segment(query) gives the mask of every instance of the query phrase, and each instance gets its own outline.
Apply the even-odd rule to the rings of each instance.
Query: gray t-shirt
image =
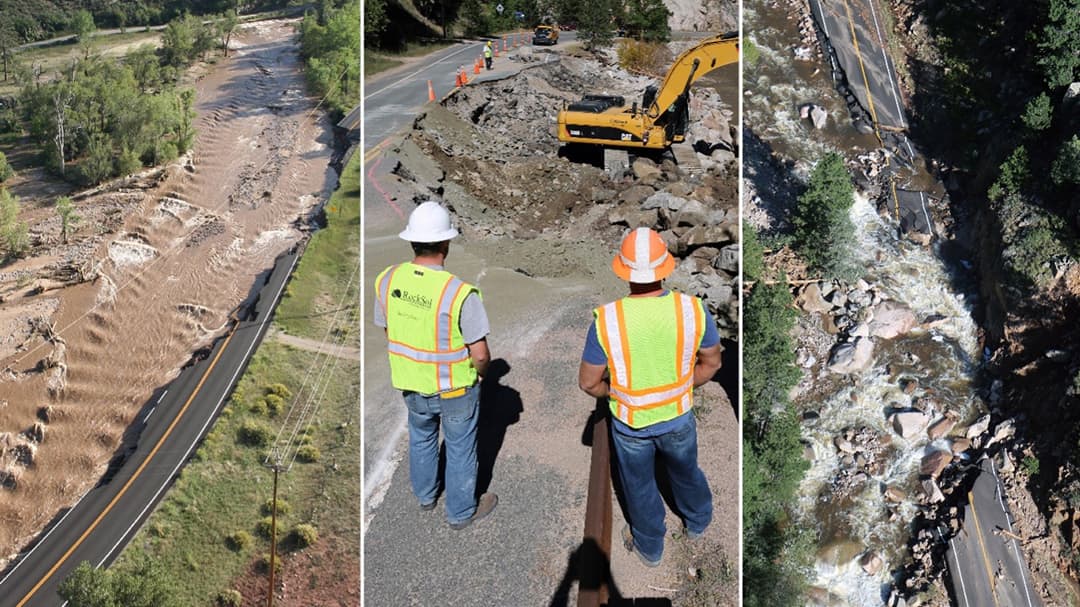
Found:
[[[459,323],[463,339],[466,344],[471,344],[481,340],[489,334],[490,330],[488,318],[482,301],[476,292],[472,292],[464,300],[460,314]],[[386,329],[387,323],[382,306],[377,303],[374,307],[374,322],[376,326]],[[443,266],[425,266],[435,270],[443,270]]]

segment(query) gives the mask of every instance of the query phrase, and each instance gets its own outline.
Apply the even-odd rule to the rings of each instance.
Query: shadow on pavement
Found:
[[[481,384],[477,438],[477,457],[478,461],[477,496],[486,493],[492,480],[495,463],[504,441],[505,435],[508,427],[518,422],[523,411],[523,404],[518,390],[499,383],[512,369],[505,359],[493,359]]]

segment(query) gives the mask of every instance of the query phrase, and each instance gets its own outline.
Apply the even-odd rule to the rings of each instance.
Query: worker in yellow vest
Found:
[[[654,462],[658,456],[665,464],[677,508],[683,516],[684,533],[691,541],[700,538],[712,519],[712,496],[706,479],[697,462],[697,439],[695,419],[692,410],[693,388],[709,382],[721,365],[721,346],[714,320],[698,298],[664,289],[661,281],[671,273],[676,263],[659,234],[648,228],[636,228],[625,237],[611,265],[616,275],[629,283],[629,296],[595,309],[595,321],[589,329],[579,371],[579,385],[588,395],[608,399],[612,422],[612,443],[630,524],[622,529],[623,545],[649,567],[659,566],[664,548],[665,508],[656,484]]]
[[[485,64],[487,70],[491,70],[493,61],[492,56],[492,42],[489,40],[484,47],[483,53]]]
[[[477,461],[477,429],[480,388],[478,382],[491,360],[486,341],[489,325],[479,290],[444,269],[450,239],[458,235],[445,208],[434,201],[424,202],[411,213],[406,229],[398,235],[412,245],[414,260],[388,267],[376,277],[375,325],[386,329],[392,385],[402,391],[408,412],[410,481],[423,511],[434,510],[438,493],[439,433],[441,421],[446,451],[445,504],[449,526],[457,531],[490,514],[499,500],[493,492],[476,497]]]

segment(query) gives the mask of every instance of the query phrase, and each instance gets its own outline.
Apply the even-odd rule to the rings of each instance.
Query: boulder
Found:
[[[634,185],[621,192],[618,197],[619,201],[631,204],[640,205],[652,196],[656,192],[651,186],[643,185]],[[653,208],[642,205],[644,209]]]
[[[915,316],[911,309],[900,303],[891,300],[882,302],[873,308],[873,319],[870,324],[870,331],[872,336],[884,339],[892,339],[907,333],[918,324]]]
[[[680,211],[687,203],[689,199],[681,197],[665,191],[650,193],[642,203],[642,208],[647,209],[658,208],[670,211]]]
[[[931,441],[936,440],[945,436],[952,430],[956,423],[956,416],[951,412],[946,412],[944,416],[936,421],[928,428],[927,432]]]
[[[659,217],[657,209],[642,210],[637,205],[625,203],[612,209],[608,214],[608,222],[614,225],[624,225],[632,229],[639,227],[653,227],[657,225]]]
[[[724,247],[720,250],[720,254],[714,260],[714,267],[734,275],[738,273],[739,261],[741,250],[739,244],[732,244]]]
[[[717,225],[700,225],[692,227],[679,237],[680,250],[703,245],[722,246],[729,244],[737,240],[737,227],[729,223]]]
[[[930,419],[928,415],[920,411],[906,411],[893,414],[891,417],[892,424],[895,432],[905,439],[909,439],[915,436],[924,430],[929,423]]]
[[[880,572],[883,565],[882,559],[875,551],[868,551],[859,558],[859,563],[864,572],[872,576],[876,575]]]
[[[884,492],[884,497],[888,502],[897,503],[903,502],[907,497],[903,490],[895,486],[887,486]]]
[[[810,283],[803,287],[796,299],[796,305],[805,311],[811,313],[819,312],[824,313],[831,311],[833,305],[825,300],[817,283]]]
[[[920,474],[935,479],[939,477],[941,473],[953,460],[953,456],[951,452],[942,450],[933,450],[923,458],[920,467]]]
[[[661,170],[654,162],[647,158],[643,157],[637,157],[632,164],[632,169],[639,180],[646,184],[654,183],[659,180],[661,174]]]
[[[989,429],[990,419],[990,414],[986,414],[978,419],[978,420],[967,429],[965,436],[970,439],[973,439],[985,433]]]
[[[958,438],[951,443],[951,451],[954,455],[958,455],[966,451],[971,448],[972,444],[971,440],[967,438]]]
[[[838,436],[834,438],[834,445],[840,453],[855,454],[855,447],[851,443],[851,442],[842,436]]]
[[[943,502],[945,498],[935,480],[929,478],[921,481],[921,487],[924,498],[927,502],[931,504]]]
[[[861,371],[868,367],[872,359],[874,344],[871,339],[859,337],[852,342],[837,344],[830,353],[828,367],[831,372],[839,374],[849,374]]]
[[[987,448],[996,443],[1011,437],[1015,434],[1015,421],[1010,418],[999,423],[996,427],[992,438],[988,442],[986,446]]]

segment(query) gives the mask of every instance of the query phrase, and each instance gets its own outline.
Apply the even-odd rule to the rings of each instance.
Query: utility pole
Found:
[[[267,597],[267,607],[273,607],[274,585],[276,558],[276,524],[278,505],[277,501],[278,485],[278,479],[279,473],[282,469],[280,460],[278,460],[270,466],[273,472],[273,481],[271,539],[269,569],[269,583]]]
[[[445,7],[446,0],[440,0],[441,18],[442,29],[443,39],[446,39],[447,37],[446,16]]]

